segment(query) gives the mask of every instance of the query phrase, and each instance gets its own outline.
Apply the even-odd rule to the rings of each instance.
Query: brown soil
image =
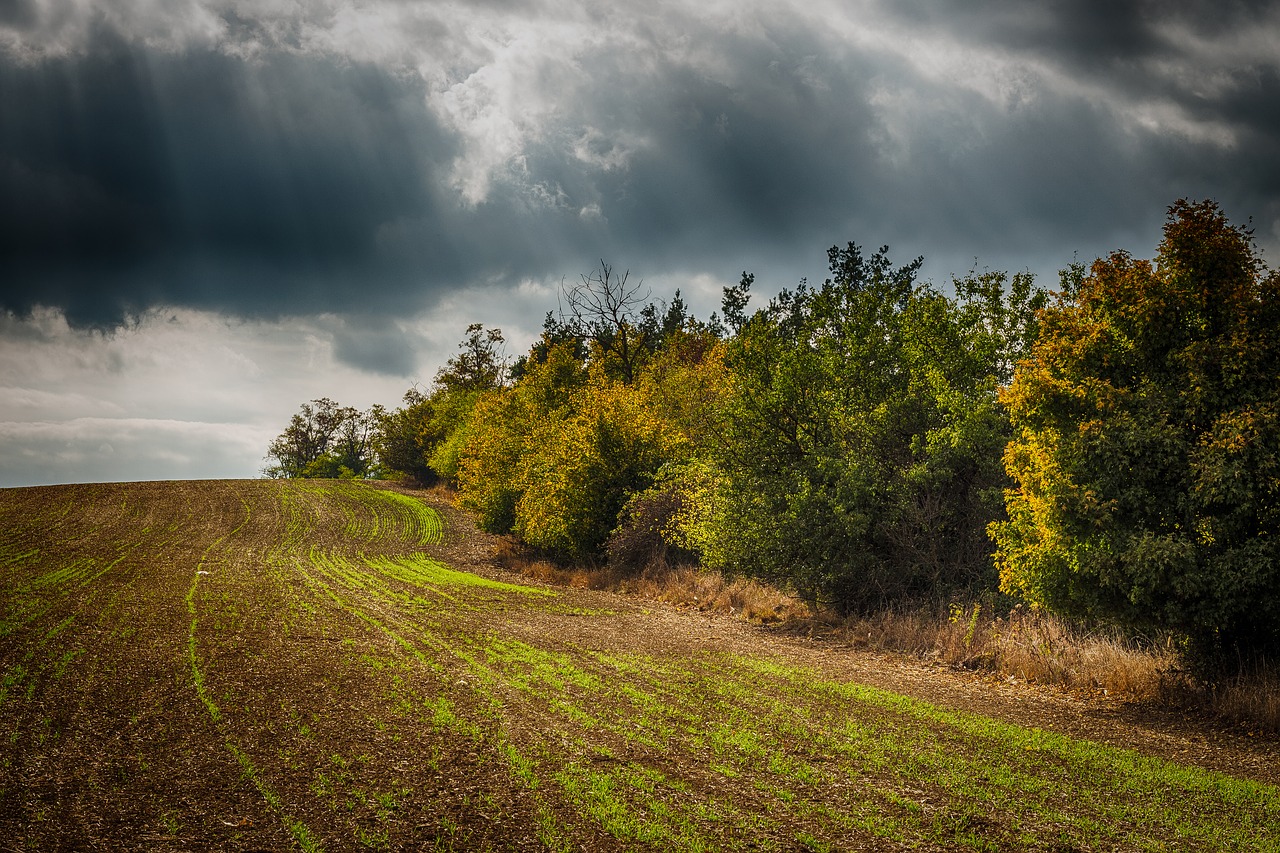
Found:
[[[384,848],[545,849],[536,828],[560,808],[540,789],[512,784],[512,771],[483,746],[498,737],[520,748],[545,749],[560,726],[513,677],[486,695],[473,688],[479,664],[427,659],[420,650],[456,645],[466,636],[499,632],[506,640],[593,656],[645,655],[664,660],[724,653],[776,659],[812,669],[829,679],[862,683],[955,709],[1121,747],[1258,781],[1280,784],[1280,746],[1204,720],[1145,706],[1087,699],[889,655],[854,650],[838,641],[755,626],[740,619],[588,590],[557,589],[553,607],[508,607],[498,592],[457,593],[388,578],[377,587],[303,559],[318,552],[358,561],[377,536],[378,552],[395,556],[425,550],[452,567],[510,583],[530,584],[493,562],[494,542],[437,493],[415,493],[446,518],[444,542],[424,546],[407,527],[392,537],[360,515],[360,506],[326,501],[299,486],[280,511],[267,512],[279,483],[247,482],[113,484],[0,491],[0,677],[0,850],[248,850]],[[722,783],[670,756],[619,737],[604,761],[644,760],[712,790]],[[633,845],[578,821],[565,838],[573,849],[630,849]],[[430,720],[445,699],[458,718],[485,720],[479,732]],[[888,841],[859,837],[859,849],[899,849]],[[762,794],[733,791],[745,808]],[[566,732],[564,750],[579,749]],[[787,849],[789,835],[771,846]]]

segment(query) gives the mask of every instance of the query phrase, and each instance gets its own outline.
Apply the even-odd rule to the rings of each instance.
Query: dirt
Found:
[[[409,528],[386,534],[394,515],[365,517],[360,502],[336,503],[299,486],[277,512],[273,482],[123,483],[0,491],[0,669],[6,682],[0,704],[0,850],[104,849],[241,850],[327,849],[544,849],[559,844],[536,829],[551,818],[572,819],[541,787],[512,785],[512,770],[487,751],[496,743],[538,751],[562,736],[564,750],[580,749],[522,683],[522,663],[484,692],[474,684],[486,663],[432,663],[420,649],[460,647],[488,631],[506,642],[604,656],[644,655],[665,661],[720,653],[786,661],[836,681],[857,682],[970,713],[1103,743],[1270,784],[1280,783],[1280,746],[1206,720],[1149,707],[1080,697],[895,656],[854,650],[831,638],[799,636],[732,618],[589,590],[557,589],[546,606],[516,608],[482,587],[468,593],[385,578],[375,586],[343,569],[376,544],[380,552],[401,557],[424,551],[452,567],[506,583],[531,585],[493,562],[495,542],[437,493],[414,493],[445,517],[445,539],[427,545]],[[609,735],[590,762],[636,762],[683,773],[704,794],[724,781],[634,740]],[[574,849],[629,849],[636,845],[580,821],[566,825],[564,843]],[[771,799],[743,788],[733,791],[739,803],[768,810]],[[761,835],[760,844],[786,850],[793,834]],[[899,849],[895,843],[859,836],[860,849]],[[481,720],[481,731],[443,720],[446,706],[460,720]],[[607,709],[586,706],[577,713],[607,717]],[[322,551],[334,565],[312,560]]]

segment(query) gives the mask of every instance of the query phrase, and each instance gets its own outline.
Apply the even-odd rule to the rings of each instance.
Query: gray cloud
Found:
[[[344,318],[335,318],[333,337],[334,357],[340,362],[370,373],[407,379],[413,379],[417,373],[420,342],[417,334],[386,317],[349,316]]]
[[[0,95],[6,104],[0,134],[0,277],[5,278],[4,307],[26,310],[38,302],[63,306],[74,321],[107,325],[158,302],[252,312],[293,313],[338,309],[387,298],[385,289],[362,290],[358,285],[370,273],[387,281],[406,271],[387,268],[378,248],[378,227],[403,216],[431,211],[438,203],[431,195],[432,157],[445,160],[453,153],[448,139],[419,107],[420,93],[379,69],[276,54],[256,63],[212,53],[162,56],[112,40],[84,57],[62,57],[30,65],[0,64]]]
[[[442,4],[376,0],[265,4],[233,0],[114,0],[110,3],[0,0],[0,484],[257,474],[266,445],[303,401],[326,395],[350,406],[395,405],[408,384],[429,382],[472,321],[504,328],[513,356],[531,344],[559,287],[603,258],[645,280],[659,299],[679,287],[701,317],[717,307],[720,288],[751,269],[760,294],[825,274],[825,248],[851,239],[871,248],[887,242],[897,262],[924,253],[926,275],[939,282],[972,266],[1032,270],[1053,283],[1057,268],[1123,247],[1145,257],[1157,244],[1166,206],[1180,196],[1217,198],[1237,222],[1251,217],[1274,266],[1280,232],[1280,7],[1262,2],[1029,3],[986,0],[953,8],[922,0],[743,0],[719,5],[680,0],[583,4],[560,0]]]
[[[591,9],[551,1],[529,9],[497,3],[456,10],[388,3],[355,7],[339,1],[286,12],[251,11],[235,3],[190,1],[161,14],[148,4],[123,2],[89,16],[35,4],[9,4],[0,27],[0,297],[0,310],[60,306],[75,324],[109,327],[156,305],[189,306],[247,317],[359,314],[360,333],[334,332],[338,358],[363,369],[397,376],[414,368],[405,339],[366,330],[438,305],[452,291],[576,275],[601,256],[663,281],[757,269],[781,286],[820,270],[824,247],[850,239],[928,258],[935,278],[980,263],[1050,273],[1079,253],[1085,260],[1113,248],[1150,249],[1168,203],[1180,196],[1218,197],[1234,218],[1256,217],[1264,243],[1280,231],[1280,122],[1276,23],[1265,4],[1023,3],[990,0],[959,12],[924,3],[736,6],[724,14],[676,2]]]
[[[0,460],[0,484],[11,485],[175,479],[206,479],[226,476],[228,469],[250,477],[255,469],[243,470],[244,459],[257,457],[274,434],[266,430],[196,422],[125,419],[80,418],[60,423],[0,423],[0,444],[11,449]]]

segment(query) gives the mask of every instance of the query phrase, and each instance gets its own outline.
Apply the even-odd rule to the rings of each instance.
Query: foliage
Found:
[[[464,340],[458,346],[459,351],[438,371],[435,382],[437,388],[450,393],[483,391],[498,387],[503,383],[506,367],[506,360],[503,354],[504,339],[500,329],[485,329],[483,324],[476,323],[468,326]]]
[[[649,354],[628,383],[615,368],[614,357],[604,353],[594,338],[583,348],[575,340],[556,336],[559,330],[550,320],[542,340],[521,363],[520,379],[513,387],[483,398],[474,410],[458,459],[459,500],[479,513],[486,530],[515,532],[536,547],[577,560],[598,559],[628,500],[651,484],[661,467],[707,444],[714,420],[706,414],[724,379],[715,338],[704,326],[686,319],[685,326],[661,332],[662,347]],[[644,309],[640,315],[657,317],[657,311]]]
[[[433,443],[441,438],[435,428],[435,406],[432,400],[415,389],[410,389],[403,397],[404,407],[390,411],[378,409],[375,445],[380,461],[387,469],[400,473],[421,484],[427,484],[435,480],[435,473],[431,468],[425,454],[424,439]]]
[[[272,461],[264,471],[267,476],[275,478],[314,478],[363,477],[375,473],[374,437],[375,427],[381,413],[376,408],[364,413],[352,407],[343,407],[326,397],[303,404],[284,432],[269,444],[268,459]]]
[[[894,269],[883,248],[867,259],[853,243],[829,250],[831,276],[819,287],[785,291],[749,319],[741,315],[750,278],[726,294],[725,316],[739,331],[726,347],[733,388],[712,463],[689,469],[693,507],[685,515],[684,539],[698,549],[707,565],[789,584],[813,604],[827,603],[845,612],[907,597],[939,596],[949,590],[994,584],[984,527],[998,515],[1003,474],[997,461],[1007,436],[1007,423],[995,400],[995,390],[1013,354],[1010,348],[1034,334],[1033,314],[1040,299],[1028,275],[1016,277],[1007,295],[1003,274],[974,275],[957,282],[954,300],[915,282],[920,260]]]
[[[1172,629],[1188,638],[1193,658],[1203,664],[1230,652],[1280,651],[1280,438],[1280,277],[1264,269],[1247,229],[1232,225],[1213,202],[1183,202],[1172,204],[1154,264],[1118,251],[1068,279],[1065,293],[1043,317],[1040,337],[1004,397],[1017,431],[1004,460],[1018,487],[1007,494],[1009,519],[993,526],[1003,587],[1040,604],[1066,613],[1113,619],[1131,627]]]
[[[486,330],[482,324],[471,324],[456,353],[437,373],[433,389],[428,395],[412,388],[405,394],[402,408],[390,412],[378,411],[376,442],[381,461],[388,470],[400,473],[424,485],[441,480],[456,485],[458,450],[465,437],[472,409],[481,394],[502,386],[507,369],[501,330],[495,328]]]
[[[609,379],[597,369],[562,418],[544,420],[533,434],[535,452],[528,453],[521,471],[526,487],[517,507],[514,529],[530,544],[578,559],[596,556],[618,521],[618,517],[629,496],[647,487],[678,441],[665,422],[655,416],[643,391]]]
[[[531,408],[526,395],[517,390],[499,390],[481,396],[472,410],[469,429],[458,454],[457,477],[460,505],[477,512],[480,528],[496,534],[510,532],[515,524],[515,507],[523,491],[520,472],[524,448],[528,444]]]

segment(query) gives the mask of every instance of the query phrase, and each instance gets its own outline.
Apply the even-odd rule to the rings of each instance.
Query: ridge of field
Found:
[[[1274,785],[934,704],[855,681],[777,644],[694,642],[669,633],[682,614],[655,612],[619,597],[510,582],[481,566],[478,534],[461,519],[446,530],[430,495],[358,482],[214,481],[0,489],[0,850],[636,849],[1280,850],[1280,791]]]

